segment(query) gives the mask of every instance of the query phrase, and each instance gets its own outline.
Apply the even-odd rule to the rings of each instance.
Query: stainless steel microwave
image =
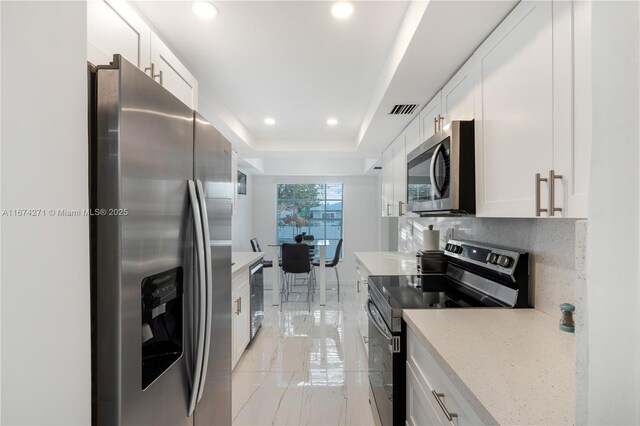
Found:
[[[475,214],[475,165],[474,142],[474,121],[452,121],[414,150],[407,155],[407,211],[417,213],[421,215],[470,215]]]

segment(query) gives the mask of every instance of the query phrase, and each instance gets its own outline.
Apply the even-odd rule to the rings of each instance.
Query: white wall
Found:
[[[638,167],[639,163],[640,71],[640,2],[593,2],[592,24],[593,106],[593,134],[587,255],[587,298],[588,314],[587,323],[588,367],[586,380],[578,381],[587,385],[587,420],[589,424],[640,424],[640,326],[639,221],[640,217],[639,198],[640,188]]]
[[[253,175],[247,174],[247,195],[237,194],[237,204],[232,219],[232,251],[252,251],[250,240],[254,237],[253,226],[253,216],[254,212],[253,203],[253,197],[251,191],[253,188]],[[242,168],[238,170],[246,173]]]
[[[90,423],[90,317],[89,294],[89,230],[87,217],[5,217],[1,218],[2,230],[2,292],[1,309],[2,335],[1,388],[1,424],[53,424],[76,425]],[[86,69],[86,4],[82,2],[1,2],[1,77],[2,95],[1,164],[2,176],[1,199],[2,209],[79,209],[88,207],[87,80]]]
[[[343,183],[343,191],[344,214],[343,222],[343,260],[338,267],[341,285],[351,285],[355,283],[355,258],[353,253],[357,251],[373,251],[378,249],[379,227],[379,198],[377,194],[377,177],[373,176],[315,177],[294,177],[254,176],[252,187],[248,187],[247,191],[252,193],[255,212],[253,216],[253,229],[263,249],[269,244],[276,241],[276,226],[275,222],[276,210],[276,183]],[[335,274],[331,271],[327,271],[328,288],[332,287],[335,280]],[[274,260],[275,256],[275,250],[271,249],[266,258]],[[267,274],[265,281],[271,281],[271,274]]]

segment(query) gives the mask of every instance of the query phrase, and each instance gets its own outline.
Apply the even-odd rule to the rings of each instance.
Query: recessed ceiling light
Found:
[[[207,1],[194,1],[192,5],[192,9],[195,14],[199,17],[206,20],[210,20],[216,18],[219,14],[217,7],[213,4]]]
[[[338,120],[335,118],[330,118],[325,122],[330,126],[336,126],[338,124]]]
[[[347,2],[337,2],[332,6],[331,11],[333,16],[339,19],[345,19],[349,17],[353,14],[353,7],[351,3]]]
[[[264,119],[264,123],[267,125],[271,126],[275,125],[276,122],[274,118],[270,117],[268,117]]]

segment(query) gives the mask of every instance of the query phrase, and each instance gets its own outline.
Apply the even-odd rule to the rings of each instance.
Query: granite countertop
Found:
[[[575,340],[573,334],[560,331],[558,327],[558,319],[533,309],[471,309],[403,310],[403,317],[410,328],[434,357],[451,381],[456,385],[471,404],[475,402],[481,404],[499,424],[575,424]]]
[[[264,256],[264,252],[232,252],[232,274],[244,268],[249,266]]]
[[[411,275],[417,273],[417,259],[415,253],[410,253],[386,251],[378,251],[376,252],[354,252],[355,256],[366,269],[373,275],[383,276],[384,275]]]

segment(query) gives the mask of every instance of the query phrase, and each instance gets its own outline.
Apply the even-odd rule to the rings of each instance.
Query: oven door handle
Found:
[[[390,335],[389,331],[382,327],[380,325],[376,319],[371,309],[371,305],[372,303],[370,299],[367,304],[367,315],[369,319],[370,322],[373,323],[377,330],[387,338],[387,340],[392,340],[392,336]]]
[[[440,189],[436,180],[435,171],[437,157],[443,146],[441,142],[435,149],[432,156],[430,166],[430,180],[432,184],[433,190],[435,194],[438,199],[442,197],[442,193]]]

